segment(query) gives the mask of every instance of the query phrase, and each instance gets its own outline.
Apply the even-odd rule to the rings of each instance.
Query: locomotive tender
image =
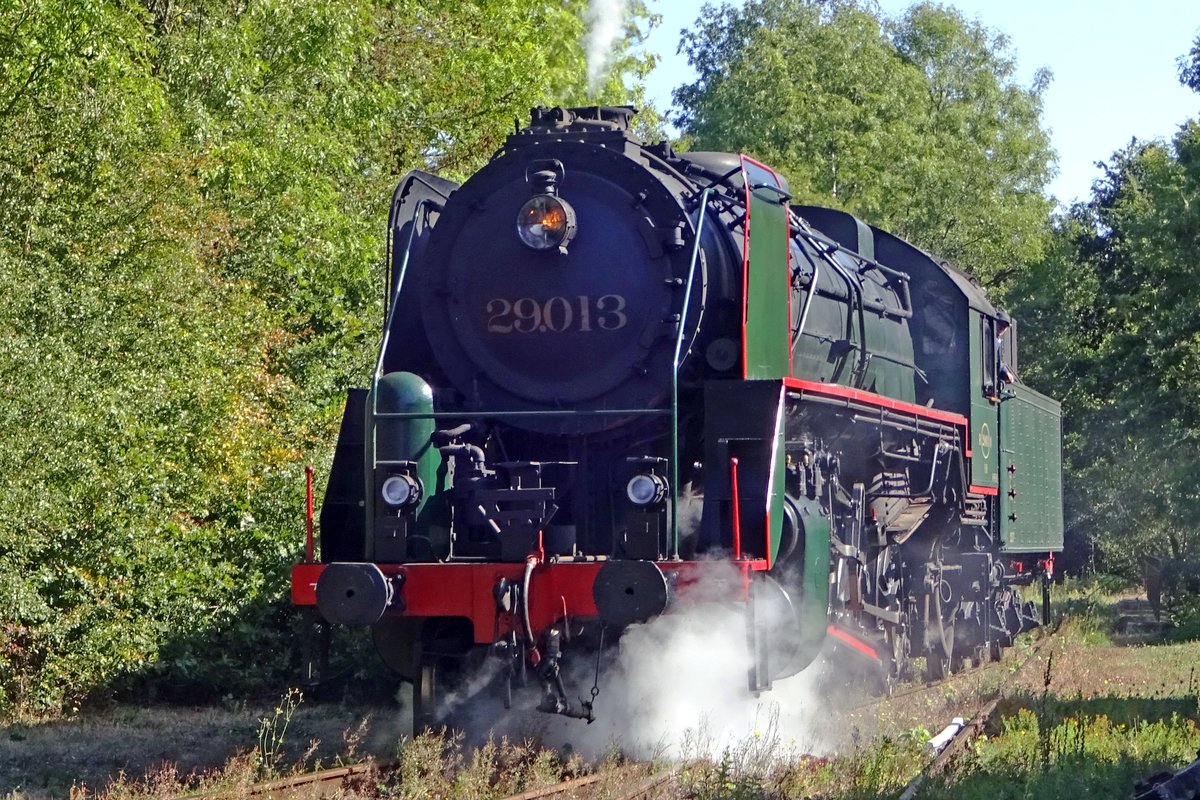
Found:
[[[921,657],[933,678],[999,654],[1036,616],[1018,589],[1041,580],[1045,615],[1054,555],[1063,544],[1059,404],[1018,381],[1016,329],[969,277],[904,241],[841,211],[791,205],[786,183],[772,169],[746,156],[709,152],[675,153],[667,142],[647,146],[630,132],[631,107],[538,108],[489,163],[461,185],[415,170],[400,181],[391,206],[387,320],[370,388],[350,390],[320,520],[320,560],[310,555],[292,571],[292,599],[334,624],[369,626],[383,661],[415,685],[415,725],[433,722],[448,681],[485,656],[502,659],[505,692],[529,679],[541,685],[543,710],[591,719],[593,708],[563,681],[562,658],[615,641],[622,628],[688,604],[686,586],[709,580],[711,561],[737,576],[719,590],[746,609],[750,690],[760,691],[809,664],[828,636],[896,678]]]

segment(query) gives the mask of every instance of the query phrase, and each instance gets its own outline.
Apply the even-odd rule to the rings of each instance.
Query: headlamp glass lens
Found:
[[[392,506],[401,506],[410,502],[418,488],[411,477],[405,476],[392,476],[385,480],[381,488],[381,494],[385,503]]]
[[[656,476],[644,473],[635,476],[628,482],[626,491],[628,499],[637,506],[645,506],[662,500],[665,495],[665,482]]]
[[[518,216],[517,229],[520,239],[529,247],[536,250],[549,250],[564,245],[574,229],[574,212],[567,203],[551,195],[537,195],[525,203]]]

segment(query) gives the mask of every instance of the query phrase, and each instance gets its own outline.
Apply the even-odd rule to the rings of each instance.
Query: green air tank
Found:
[[[442,497],[445,479],[441,456],[431,440],[435,429],[432,388],[419,375],[398,371],[381,376],[367,399],[366,418],[366,512],[368,523],[368,559],[382,562],[435,560],[445,558],[449,552],[449,528]],[[397,510],[384,503],[380,494],[383,483],[392,475],[404,475],[418,479],[421,486],[420,499],[412,506]]]

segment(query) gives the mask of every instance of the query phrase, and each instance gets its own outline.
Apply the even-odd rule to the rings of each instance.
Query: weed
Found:
[[[720,753],[716,752],[720,741],[711,732],[706,721],[696,728],[684,733],[681,749],[684,759],[690,762],[690,768],[681,771],[680,783],[688,794],[700,800],[715,800],[727,798],[734,800],[752,800],[765,796],[765,787],[773,771],[783,763],[787,755],[778,730],[778,712],[773,710],[762,724],[756,726],[751,735],[738,742],[720,745]]]
[[[367,714],[360,719],[354,728],[345,730],[342,735],[344,746],[343,752],[338,757],[337,761],[339,765],[346,765],[356,763],[358,756],[358,751],[365,738],[371,722],[371,715]]]
[[[1193,721],[1175,715],[1163,720],[1142,720],[1132,724],[1118,723],[1104,714],[1075,714],[1059,719],[1052,708],[1049,719],[1040,719],[1032,709],[1021,708],[1003,720],[998,735],[977,741],[967,761],[933,787],[928,797],[966,799],[993,797],[1055,798],[1069,796],[1124,798],[1137,779],[1165,768],[1173,770],[1191,760],[1200,741],[1200,732]]]
[[[438,732],[428,732],[401,743],[398,770],[377,787],[378,796],[390,798],[421,798],[425,800],[448,800],[452,798],[469,798],[476,800],[499,798],[550,785],[584,774],[588,770],[579,756],[570,756],[565,760],[555,751],[544,747],[535,739],[511,741],[506,738],[491,739],[468,755],[464,749],[464,739],[461,733]]]
[[[296,688],[290,688],[284,695],[272,715],[261,719],[258,731],[258,744],[256,752],[256,773],[259,779],[277,775],[288,728],[293,716],[303,699],[302,692]]]

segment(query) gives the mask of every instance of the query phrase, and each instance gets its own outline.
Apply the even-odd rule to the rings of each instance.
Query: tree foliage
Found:
[[[0,372],[5,388],[0,407],[0,678],[0,710],[55,710],[131,675],[157,674],[183,686],[206,681],[221,693],[256,654],[280,646],[263,640],[302,540],[303,464],[327,464],[346,386],[362,382],[379,329],[381,259],[388,199],[398,174],[419,166],[460,178],[484,162],[531,105],[586,100],[580,0],[552,4],[523,0],[455,2],[344,0],[32,0],[0,7]],[[596,101],[625,102],[649,63],[629,50],[649,18],[639,3],[616,53],[619,68]]]
[[[1200,35],[1196,36],[1189,52],[1178,59],[1179,78],[1181,85],[1200,93]]]
[[[1017,85],[1007,40],[948,7],[918,2],[897,19],[884,19],[872,6],[852,0],[752,0],[743,7],[705,5],[695,29],[685,33],[682,47],[698,78],[676,91],[681,126],[696,149],[730,149],[750,152],[784,172],[798,200],[844,208],[961,265],[986,282],[1002,282],[1016,265],[1040,257],[1050,206],[1044,192],[1054,158],[1040,120],[1042,93],[1050,77],[1043,70],[1028,88]]]
[[[1104,164],[1089,201],[1075,206],[1059,222],[1050,256],[1027,270],[1012,297],[1015,310],[1023,321],[1024,338],[1040,341],[1043,355],[1033,366],[1032,378],[1063,398],[1067,418],[1068,528],[1099,568],[1137,576],[1142,555],[1200,558],[1200,533],[1194,521],[1200,513],[1200,495],[1195,478],[1200,468],[1200,259],[1200,124],[1189,119],[1170,141],[1131,142]]]

